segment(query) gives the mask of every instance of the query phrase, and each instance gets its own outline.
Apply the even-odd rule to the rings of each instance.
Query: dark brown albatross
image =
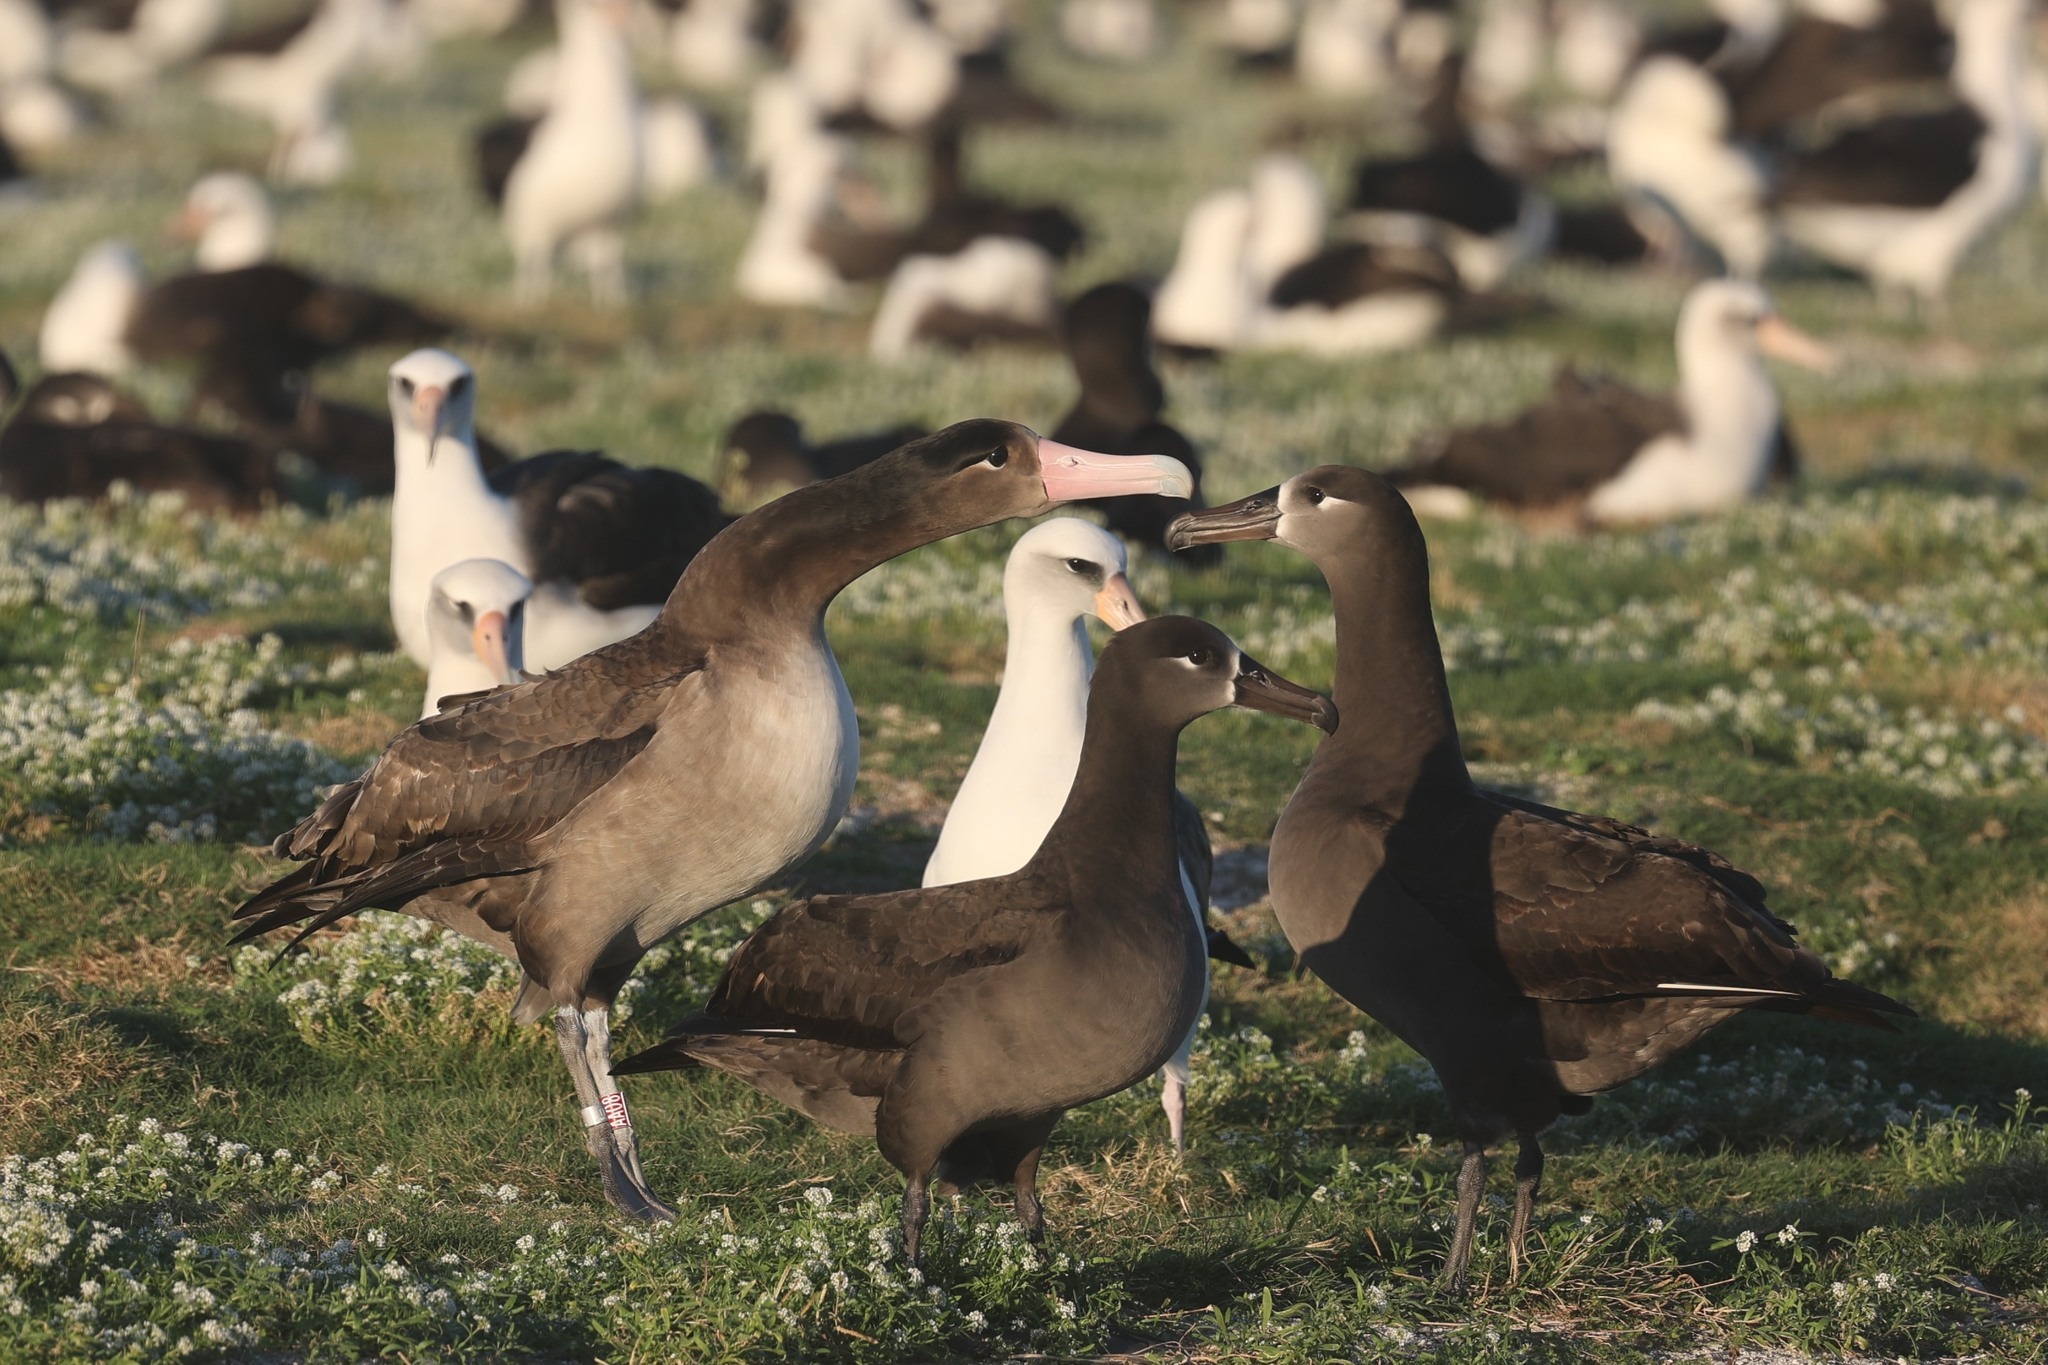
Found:
[[[1101,457],[1043,440],[1017,424],[980,420],[957,424],[851,474],[795,492],[735,522],[701,551],[648,628],[538,679],[454,703],[402,733],[375,763],[274,844],[274,851],[306,863],[240,908],[238,941],[294,925],[293,943],[357,910],[384,907],[435,921],[517,958],[526,972],[514,1017],[529,1023],[555,1010],[559,1042],[580,1102],[587,1141],[613,1205],[638,1218],[673,1217],[642,1176],[628,1109],[610,1074],[608,1008],[646,951],[700,915],[744,895],[810,854],[836,826],[850,798],[859,755],[854,709],[822,625],[827,606],[849,582],[895,556],[955,533],[1110,490],[1186,488],[1189,476],[1173,461]]]
[[[1464,1286],[1489,1143],[1518,1136],[1517,1199],[1509,1240],[1511,1274],[1517,1272],[1544,1161],[1537,1135],[1561,1114],[1586,1112],[1593,1097],[1649,1070],[1742,1010],[1755,1007],[1890,1028],[1883,1015],[1913,1012],[1890,998],[1839,979],[1768,909],[1763,884],[1706,849],[1607,819],[1576,814],[1477,788],[1465,766],[1431,614],[1425,539],[1402,495],[1375,474],[1327,465],[1228,506],[1182,516],[1170,535],[1178,544],[1274,539],[1307,554],[1328,580],[1337,630],[1335,698],[1346,723],[1320,746],[1276,827],[1269,859],[1274,913],[1308,969],[1420,1051],[1439,1075],[1465,1147],[1446,1281]]]
[[[1178,733],[1201,715],[1236,704],[1335,728],[1336,714],[1328,701],[1261,668],[1213,626],[1187,617],[1164,617],[1126,627],[1104,647],[1089,695],[1086,734],[1069,798],[1035,855],[1010,875],[881,895],[815,898],[781,910],[737,949],[704,1012],[683,1021],[664,1042],[620,1064],[621,1073],[703,1065],[723,1070],[828,1126],[874,1135],[881,1154],[908,1178],[902,1223],[905,1256],[916,1262],[933,1178],[945,1186],[998,1177],[1014,1181],[1018,1217],[1034,1241],[1044,1230],[1035,1184],[1040,1150],[1065,1110],[1123,1090],[1159,1069],[1192,1027],[1205,995],[1205,940],[1185,901],[1176,831],[1174,770]]]

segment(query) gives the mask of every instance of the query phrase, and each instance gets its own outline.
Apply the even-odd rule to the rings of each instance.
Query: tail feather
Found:
[[[687,1017],[672,1027],[661,1042],[613,1065],[614,1075],[637,1074],[665,1070],[687,1069],[704,1065],[689,1049],[695,1041],[733,1037],[797,1037],[799,1031],[786,1027],[750,1026],[703,1013]]]

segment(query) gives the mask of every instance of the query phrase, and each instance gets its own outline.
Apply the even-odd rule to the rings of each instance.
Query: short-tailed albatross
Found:
[[[1071,790],[1055,823],[1027,864],[1006,876],[879,895],[818,897],[781,910],[739,946],[704,1011],[681,1022],[665,1041],[623,1063],[621,1072],[707,1065],[725,1071],[828,1126],[873,1135],[883,1156],[908,1178],[903,1214],[903,1254],[915,1264],[928,1208],[928,1184],[963,1186],[986,1177],[1014,1182],[1019,1220],[1033,1241],[1044,1228],[1035,1186],[1040,1151],[1064,1111],[1125,1089],[1158,1069],[1194,1025],[1203,999],[1205,943],[1184,898],[1176,835],[1174,772],[1179,732],[1203,714],[1236,704],[1334,728],[1337,714],[1326,699],[1262,669],[1213,626],[1185,617],[1166,617],[1132,626],[1105,646],[1089,696],[1086,735]]]
[[[586,1139],[614,1206],[638,1218],[672,1217],[642,1176],[628,1110],[609,1069],[609,1005],[646,951],[700,915],[743,896],[808,856],[836,826],[852,794],[859,744],[853,705],[824,631],[824,612],[843,587],[886,560],[952,534],[1105,492],[1185,490],[1189,476],[1170,459],[1100,456],[1041,440],[1019,425],[978,419],[957,424],[847,475],[796,491],[735,522],[695,558],[648,629],[540,678],[499,690],[415,724],[273,847],[305,864],[244,904],[237,941],[292,925],[302,938],[359,910],[384,907],[435,921],[517,958],[526,972],[514,1017],[532,1023],[554,1010],[559,1043],[578,1095]]]
[[[1326,465],[1227,506],[1182,516],[1171,534],[1179,544],[1272,539],[1308,555],[1328,581],[1336,627],[1335,699],[1345,724],[1320,746],[1277,824],[1269,857],[1274,914],[1309,971],[1406,1040],[1436,1068],[1465,1146],[1446,1281],[1464,1285],[1490,1142],[1518,1136],[1517,1198],[1508,1245],[1511,1273],[1518,1270],[1544,1160],[1537,1135],[1562,1114],[1587,1112],[1593,1097],[1657,1066],[1713,1027],[1752,1006],[1890,1028],[1883,1016],[1912,1011],[1880,994],[1837,978],[1767,906],[1765,886],[1709,850],[1608,819],[1577,814],[1476,787],[1462,754],[1430,606],[1426,542],[1411,510],[1391,484],[1361,469]]]

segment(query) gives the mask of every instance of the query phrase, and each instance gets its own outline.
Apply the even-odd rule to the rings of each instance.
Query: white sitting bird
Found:
[[[1092,523],[1067,516],[1043,522],[1018,540],[1005,566],[1004,601],[1008,640],[1003,680],[986,732],[950,810],[922,880],[929,887],[1006,875],[1023,866],[1037,851],[1066,802],[1078,767],[1094,658],[1083,618],[1092,615],[1118,631],[1145,618],[1126,576],[1127,556],[1121,540]],[[1207,838],[1198,813],[1183,798],[1175,803],[1183,887],[1191,912],[1206,937],[1205,892],[1209,879]],[[1183,1149],[1189,1059],[1196,1030],[1192,1030],[1162,1071],[1162,1101],[1175,1151]]]
[[[593,452],[559,451],[532,456],[486,476],[475,451],[475,375],[461,358],[431,347],[409,354],[391,367],[389,389],[395,456],[390,597],[393,628],[404,651],[424,667],[434,662],[425,613],[433,577],[452,564],[475,558],[498,559],[533,582],[524,615],[524,666],[538,672],[558,668],[576,657],[635,633],[654,619],[689,560],[728,523],[712,490],[675,470],[624,466]]]
[[[549,292],[556,251],[565,247],[588,273],[594,297],[603,303],[623,303],[627,296],[621,224],[635,202],[642,175],[642,122],[627,43],[630,9],[623,0],[558,0],[557,13],[561,39],[554,97],[503,184],[503,222],[516,261],[516,289],[522,300],[539,300]]]
[[[522,681],[524,613],[533,588],[526,576],[502,561],[481,558],[461,561],[440,571],[432,580],[426,611],[426,627],[431,653],[421,719],[438,713],[444,700]]]
[[[1767,209],[1768,173],[1758,154],[1732,140],[1732,109],[1725,90],[1703,69],[1676,57],[1658,56],[1644,63],[1625,87],[1608,121],[1607,156],[1612,177],[1645,235],[1668,248],[1675,227],[1704,242],[1720,255],[1730,273],[1744,279],[1758,279],[1773,253],[1775,235]]]
[[[176,235],[195,242],[194,263],[201,271],[236,271],[271,259],[275,251],[277,224],[268,195],[256,180],[241,172],[214,172],[203,177],[190,188],[174,228]]]

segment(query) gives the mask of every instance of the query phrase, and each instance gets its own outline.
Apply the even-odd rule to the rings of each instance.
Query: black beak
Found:
[[[1240,655],[1240,666],[1235,682],[1235,705],[1248,709],[1262,711],[1313,724],[1326,733],[1333,733],[1338,729],[1339,717],[1333,702],[1313,691],[1300,686],[1270,671],[1248,656]]]
[[[1200,545],[1232,541],[1273,539],[1280,519],[1279,486],[1275,487],[1223,506],[1184,513],[1169,526],[1166,535],[1167,548],[1177,551]]]
[[[1245,949],[1233,941],[1226,931],[1211,927],[1207,934],[1207,951],[1209,959],[1257,971],[1258,965]]]

